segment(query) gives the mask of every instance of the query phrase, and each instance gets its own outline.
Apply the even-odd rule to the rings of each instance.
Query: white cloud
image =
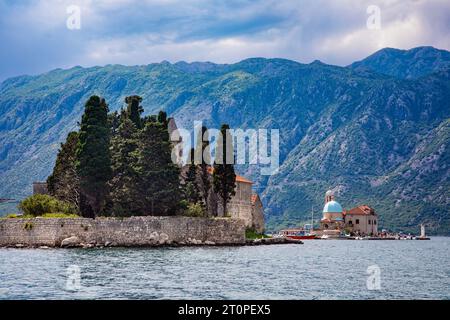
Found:
[[[450,50],[450,1],[444,0],[363,0],[359,1],[347,0],[334,1],[322,0],[262,0],[258,1],[234,0],[225,2],[204,0],[58,0],[31,0],[11,3],[0,0],[0,41],[4,44],[0,53],[0,78],[23,73],[34,73],[46,71],[52,68],[79,65],[91,66],[111,63],[130,64],[145,64],[162,60],[209,61],[224,63],[235,62],[248,57],[280,57],[306,62],[318,59],[328,63],[345,65],[362,58],[383,47],[411,48],[415,46],[430,45]],[[82,30],[70,31],[66,29],[67,5],[78,4],[81,8]],[[382,30],[370,30],[366,29],[367,7],[373,4],[381,7]]]

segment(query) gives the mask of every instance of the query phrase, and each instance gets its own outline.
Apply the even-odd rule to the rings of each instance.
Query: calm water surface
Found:
[[[290,245],[246,247],[131,249],[114,248],[104,249],[0,249],[0,299],[203,299],[450,299],[450,238],[436,237],[429,241],[307,241],[303,245]],[[367,268],[376,264],[381,270],[381,290],[368,290],[366,283],[368,277]],[[76,264],[81,270],[81,288],[75,291],[67,290],[68,273],[67,268]]]

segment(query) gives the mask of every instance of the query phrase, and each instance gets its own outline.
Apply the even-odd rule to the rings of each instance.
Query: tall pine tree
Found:
[[[179,168],[171,161],[171,145],[167,128],[165,124],[158,122],[147,122],[139,135],[138,148],[136,151],[136,162],[134,167],[139,177],[138,184],[139,194],[139,198],[142,214],[159,215],[170,215],[175,214],[181,198],[181,194],[179,176]]]
[[[81,120],[78,145],[76,154],[77,158],[76,168],[80,178],[81,204],[80,209],[83,216],[90,217],[94,217],[102,213],[108,192],[107,183],[111,176],[111,171],[109,147],[110,133],[110,123],[108,120],[108,107],[104,99],[97,96],[91,96],[85,105],[85,110]]]
[[[137,147],[137,128],[130,119],[123,117],[120,124],[116,135],[111,140],[111,157],[112,177],[109,183],[110,191],[110,195],[109,199],[113,205],[111,209],[114,216],[128,216],[140,214],[137,200],[137,175],[133,167],[133,160],[134,153]]]
[[[201,135],[198,139],[196,143],[195,149],[196,157],[201,159],[201,163],[199,165],[200,185],[202,200],[202,205],[209,215],[212,211],[210,207],[209,198],[211,190],[211,177],[210,154],[206,151],[209,146],[209,137],[207,133],[207,129],[204,125],[201,129]]]
[[[134,95],[135,96],[130,96],[125,98],[125,101],[127,105],[127,115],[129,119],[133,122],[136,127],[136,128],[140,129],[142,128],[142,124],[141,115],[144,111],[142,106],[139,104],[142,102],[142,98],[140,96]]]
[[[80,206],[80,192],[79,177],[76,168],[76,152],[78,144],[78,132],[70,132],[67,137],[66,142],[62,144],[59,150],[53,172],[48,178],[47,181],[48,190],[50,194],[60,200],[72,203],[78,210]]]
[[[111,131],[111,139],[114,135],[115,136],[119,129],[119,127],[121,123],[121,114],[120,114],[116,111],[113,112],[108,114],[108,120]],[[123,110],[122,111],[123,113]]]
[[[157,121],[161,123],[162,124],[167,127],[168,126],[168,122],[167,113],[161,110],[158,114]]]
[[[233,163],[227,163],[227,159],[234,159],[232,141],[232,137],[228,130],[229,130],[229,125],[223,124],[221,128],[222,139],[217,140],[217,146],[213,174],[213,183],[214,191],[221,197],[224,215],[227,215],[227,204],[235,194],[236,182],[235,184],[236,176]]]
[[[201,202],[202,197],[198,181],[198,166],[194,162],[194,148],[191,151],[191,162],[187,166],[186,176],[184,180],[184,190],[185,198],[189,203],[196,204]]]

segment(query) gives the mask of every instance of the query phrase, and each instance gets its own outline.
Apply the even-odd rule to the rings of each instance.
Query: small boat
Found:
[[[279,233],[279,237],[284,237],[289,239],[298,240],[306,240],[319,239],[319,237],[313,232],[314,220],[314,211],[312,206],[311,211],[311,224],[305,224],[304,227],[300,228],[289,229],[281,230]]]
[[[297,240],[311,240],[316,238],[316,234],[311,233],[307,230],[303,229],[286,229],[280,231],[280,236],[283,237],[290,239]]]
[[[307,234],[303,235],[299,235],[289,236],[287,238],[293,239],[296,240],[311,240],[316,238],[316,235],[312,234]]]

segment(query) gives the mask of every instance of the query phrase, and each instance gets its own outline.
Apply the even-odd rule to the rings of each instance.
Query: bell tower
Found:
[[[328,190],[325,195],[325,204],[329,202],[334,200],[334,195],[333,191],[329,190]]]

